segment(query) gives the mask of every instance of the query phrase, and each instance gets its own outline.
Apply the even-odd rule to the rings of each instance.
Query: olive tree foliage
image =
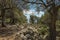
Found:
[[[21,0],[13,0],[13,4],[15,4],[15,6],[19,9],[23,11],[25,9],[27,9],[28,11],[30,3],[27,4],[27,3]]]
[[[0,19],[1,19],[1,24],[2,24],[2,27],[5,27],[6,25],[5,26],[6,22],[5,21],[9,20],[10,22],[9,22],[10,24],[15,24],[16,23],[16,21],[20,21],[25,19],[26,21],[25,16],[23,15],[23,11],[21,10],[21,8],[19,9],[18,6],[16,6],[16,4],[15,4],[16,0],[0,0],[0,16],[1,18]],[[24,19],[22,18],[21,17],[24,17]],[[20,20],[20,19],[22,19]],[[21,15],[22,15],[22,16]],[[21,17],[20,16],[21,16]]]
[[[39,23],[38,22],[39,17],[38,17],[34,15],[30,15],[30,23],[35,24]]]
[[[12,10],[13,10],[13,6],[10,4],[12,4],[12,0],[0,0],[0,7],[1,15],[2,23],[2,27],[6,26],[5,25],[5,21],[4,23],[5,18],[5,14],[6,10]],[[11,11],[11,12],[12,12],[13,11]]]
[[[50,16],[49,29],[50,35],[49,36],[49,40],[56,40],[56,24],[55,24],[57,19],[58,11],[60,7],[60,0],[19,0],[20,2],[20,4],[23,4],[24,7],[21,8],[26,8],[25,5],[28,4],[33,5],[33,4],[37,5],[36,9],[38,12],[41,11],[49,11],[47,12],[51,15]],[[21,3],[21,1],[22,1],[22,2]],[[20,6],[21,6],[21,5],[20,5]]]

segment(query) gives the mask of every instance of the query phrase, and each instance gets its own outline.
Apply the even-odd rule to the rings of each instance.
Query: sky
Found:
[[[38,17],[42,17],[40,16],[44,15],[44,12],[40,11],[39,14],[34,10],[30,10],[26,11],[28,10],[23,10],[23,12],[27,19],[27,20],[29,24],[30,16],[30,15],[34,15]]]
[[[34,15],[38,17],[40,17],[45,14],[43,13],[45,12],[41,11],[40,11],[38,15],[38,12],[36,10],[37,5],[35,4],[29,4],[30,6],[29,5],[29,10],[25,10],[27,9],[23,10],[23,12],[27,19],[27,20],[29,24],[30,16],[30,15]],[[31,1],[32,0],[30,0],[30,1]],[[35,0],[35,1],[36,1],[37,0]],[[39,9],[40,9],[40,8],[39,7]]]

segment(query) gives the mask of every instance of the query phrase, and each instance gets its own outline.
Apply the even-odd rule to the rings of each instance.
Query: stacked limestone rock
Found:
[[[27,28],[20,31],[16,36],[14,40],[43,40],[40,36],[37,31],[38,30],[32,27],[27,27]]]

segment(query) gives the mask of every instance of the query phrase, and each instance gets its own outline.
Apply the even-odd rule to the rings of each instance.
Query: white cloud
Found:
[[[37,15],[35,16],[40,17],[45,13],[41,11],[40,10],[39,14],[37,14],[39,13],[34,10],[23,10],[23,12],[27,19],[28,24],[30,19],[30,14],[31,16],[33,12],[33,15]]]
[[[26,14],[31,14],[33,12],[29,10],[27,12],[27,10],[23,10],[23,13]]]
[[[23,10],[23,13],[26,14],[32,15],[33,12],[33,14],[37,13],[33,10]]]
[[[35,16],[40,17],[45,13],[41,11],[40,10],[39,14],[37,14],[39,13],[34,10],[23,10],[24,15],[27,15],[25,16],[30,15],[37,15]]]

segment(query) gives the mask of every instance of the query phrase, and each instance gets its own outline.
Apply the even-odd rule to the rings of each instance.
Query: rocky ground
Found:
[[[38,30],[39,28],[37,26],[33,26],[33,25],[11,25],[11,26],[10,25],[7,25],[7,27],[6,28],[4,27],[3,28],[0,28],[0,40],[48,40],[46,39],[48,34],[44,36],[43,36],[40,34],[39,33]],[[43,37],[43,38],[42,38]],[[59,39],[58,40],[59,40]]]

